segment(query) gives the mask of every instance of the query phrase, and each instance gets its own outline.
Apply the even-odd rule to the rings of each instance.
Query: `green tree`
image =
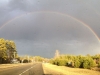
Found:
[[[59,66],[66,66],[67,64],[67,60],[65,59],[58,59],[57,64]]]
[[[79,68],[81,64],[79,60],[80,59],[76,59],[75,64],[74,62],[74,67],[77,68]]]
[[[88,69],[89,69],[95,66],[96,65],[94,61],[91,57],[85,57],[83,63],[83,68]]]
[[[6,46],[8,51],[7,52],[8,56],[10,59],[17,58],[18,54],[17,56],[16,46],[14,42],[15,41],[10,41],[6,40]]]
[[[11,58],[16,58],[18,55],[16,50],[16,46],[14,42],[15,41],[4,40],[6,39],[1,38],[0,41],[0,63],[4,62],[2,61],[4,60],[13,59]]]
[[[2,63],[2,61],[7,59],[7,52],[6,43],[4,39],[2,37],[0,40],[0,63]]]
[[[100,69],[100,63],[99,61],[98,66]]]

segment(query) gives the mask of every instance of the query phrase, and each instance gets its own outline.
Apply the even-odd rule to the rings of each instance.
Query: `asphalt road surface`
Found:
[[[10,67],[3,69],[4,68],[0,69],[0,75],[43,75],[43,72],[42,63],[32,63],[28,64],[19,64],[18,66]]]

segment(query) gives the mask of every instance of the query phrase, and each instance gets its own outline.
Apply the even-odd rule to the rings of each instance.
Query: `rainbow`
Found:
[[[59,12],[47,11],[39,11],[35,12],[31,12],[27,13],[28,14],[37,13],[51,13],[58,14],[69,17],[74,20],[80,23],[89,29],[97,39],[100,43],[100,41],[98,35],[94,32],[92,28],[87,25],[87,24],[80,20],[70,15],[61,13]],[[1,29],[9,23],[14,20],[21,17],[26,15],[26,14],[22,14],[22,15],[16,17],[8,21],[0,27],[0,29]]]

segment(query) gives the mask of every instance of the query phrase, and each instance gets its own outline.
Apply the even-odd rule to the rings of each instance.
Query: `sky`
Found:
[[[34,56],[40,56],[49,58],[54,57],[56,49],[57,50],[59,50],[60,54],[71,54],[78,55],[82,54],[83,55],[90,54],[92,55],[100,53],[100,39],[99,41],[100,35],[100,0],[0,0],[0,38],[3,38],[8,40],[12,40],[15,42],[18,53],[21,56],[25,55]]]

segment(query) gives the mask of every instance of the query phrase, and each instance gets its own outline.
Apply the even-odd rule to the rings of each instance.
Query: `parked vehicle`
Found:
[[[13,64],[20,63],[17,59],[12,59],[11,62]]]

